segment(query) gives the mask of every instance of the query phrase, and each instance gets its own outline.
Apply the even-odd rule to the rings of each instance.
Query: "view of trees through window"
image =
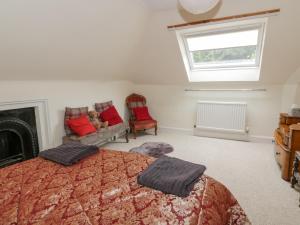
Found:
[[[194,64],[196,64],[195,66],[199,65],[200,64],[215,63],[246,62],[254,63],[255,62],[257,45],[253,45],[255,46],[246,46],[229,48],[217,49],[204,50],[196,51],[191,52]]]

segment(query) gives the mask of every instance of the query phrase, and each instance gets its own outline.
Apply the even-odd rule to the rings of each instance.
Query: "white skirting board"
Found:
[[[163,126],[159,126],[159,130],[165,131],[169,132],[182,134],[189,135],[193,135],[193,129],[180,128],[172,127]]]
[[[211,131],[208,133],[200,132],[199,129],[195,128],[193,129],[181,128],[164,126],[160,126],[159,129],[160,130],[174,133],[186,135],[191,135],[203,137],[217,138],[222,139],[236,140],[241,141],[245,141],[259,143],[272,143],[274,139],[272,136],[265,136],[246,134],[238,134],[240,133],[232,134],[227,134],[227,136],[223,133],[217,134],[217,132]],[[213,135],[214,137],[211,136]]]
[[[228,132],[213,130],[208,130],[196,128],[194,130],[194,135],[197,136],[214,138],[227,139],[231,140],[244,141],[249,141],[249,136],[247,133],[237,132]]]

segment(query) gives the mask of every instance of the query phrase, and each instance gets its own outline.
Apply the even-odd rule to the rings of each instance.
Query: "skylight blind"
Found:
[[[197,51],[219,49],[231,48],[247,46],[253,46],[257,45],[258,41],[259,29],[253,29],[255,30],[251,30],[234,32],[218,34],[205,35],[201,36],[192,37],[188,37],[187,40],[188,47],[190,52]]]

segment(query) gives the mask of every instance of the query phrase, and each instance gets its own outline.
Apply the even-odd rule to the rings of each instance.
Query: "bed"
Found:
[[[250,223],[245,213],[228,189],[213,178],[203,175],[188,197],[182,198],[137,185],[137,175],[156,159],[141,154],[107,150],[100,150],[97,154],[91,156],[70,167],[65,167],[39,157],[0,170],[0,225],[17,224],[24,225],[32,224],[47,225],[67,224],[71,225],[110,224],[130,225],[145,224],[167,224],[232,225],[249,225]]]

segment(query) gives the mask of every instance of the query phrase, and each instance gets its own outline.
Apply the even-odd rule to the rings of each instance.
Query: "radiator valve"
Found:
[[[250,131],[249,127],[247,125],[246,129],[246,133],[249,133]]]

